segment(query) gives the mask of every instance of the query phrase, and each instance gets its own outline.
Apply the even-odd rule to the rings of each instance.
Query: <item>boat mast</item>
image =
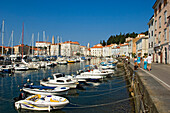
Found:
[[[39,31],[38,33],[38,44],[39,42]],[[39,54],[39,50],[37,48],[38,52],[38,56]]]
[[[4,21],[3,19],[2,26],[2,56],[3,54],[3,48],[4,42],[3,44],[4,34]]]
[[[12,45],[11,56],[13,53],[13,33],[14,31],[12,29],[12,35],[11,33],[12,41]]]
[[[22,60],[23,58],[23,44],[24,32],[24,22],[23,22],[22,35]]]
[[[34,38],[34,32],[32,35],[32,58],[33,56],[33,50]]]

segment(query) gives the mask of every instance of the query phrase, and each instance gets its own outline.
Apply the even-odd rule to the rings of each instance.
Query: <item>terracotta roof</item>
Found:
[[[120,47],[118,45],[117,47],[113,47],[112,49],[120,49]]]
[[[65,43],[75,44],[79,45],[79,43],[77,42],[67,41],[62,44],[66,44]]]
[[[95,47],[91,47],[94,48],[103,48],[103,46],[93,46]]]

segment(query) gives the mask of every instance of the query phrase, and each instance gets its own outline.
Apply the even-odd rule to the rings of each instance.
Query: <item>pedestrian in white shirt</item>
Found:
[[[150,72],[151,70],[151,68],[152,58],[150,53],[149,56],[147,58],[147,67]]]

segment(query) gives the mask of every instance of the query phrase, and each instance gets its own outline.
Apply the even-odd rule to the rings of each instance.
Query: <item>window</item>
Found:
[[[153,36],[153,31],[151,31],[151,36]]]
[[[164,0],[164,7],[167,3],[167,0]]]
[[[167,38],[167,29],[164,29],[164,39],[166,42]]]
[[[161,12],[161,7],[162,3],[160,3],[159,6],[159,12]]]
[[[155,20],[155,32],[157,29],[157,20]]]
[[[154,10],[155,16],[157,16],[157,9]]]
[[[158,43],[161,43],[161,32],[159,32],[158,39]]]
[[[149,44],[149,49],[150,47],[150,42]]]
[[[165,11],[164,14],[164,21],[166,25],[167,22],[167,11]]]
[[[153,47],[153,42],[151,42],[151,47]]]
[[[161,15],[159,18],[159,28],[161,28]]]

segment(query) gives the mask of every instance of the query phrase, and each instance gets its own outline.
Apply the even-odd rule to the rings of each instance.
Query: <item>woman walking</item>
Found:
[[[134,64],[134,70],[137,70],[137,56],[135,54],[134,60],[133,58]]]
[[[145,55],[143,59],[144,68],[146,71],[147,67],[147,57]]]
[[[139,69],[140,67],[141,61],[141,57],[140,56],[142,55],[138,54],[137,62]]]

